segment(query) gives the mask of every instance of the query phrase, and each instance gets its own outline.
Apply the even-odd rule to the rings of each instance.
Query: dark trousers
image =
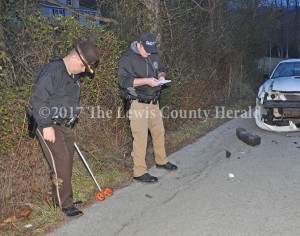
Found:
[[[61,208],[67,208],[73,205],[73,194],[71,182],[73,162],[74,148],[74,143],[75,139],[73,130],[64,126],[53,125],[55,133],[55,142],[53,143],[44,140],[42,130],[41,128],[38,128],[37,135],[41,144],[43,151],[48,162],[50,166],[50,175],[52,182],[52,196],[54,204],[58,204]]]

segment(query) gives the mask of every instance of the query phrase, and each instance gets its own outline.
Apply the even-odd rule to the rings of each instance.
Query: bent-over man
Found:
[[[75,44],[73,49],[63,58],[52,61],[41,68],[36,77],[33,89],[32,99],[33,115],[38,125],[36,133],[50,168],[50,172],[52,183],[52,193],[53,203],[59,206],[66,215],[71,217],[83,215],[82,211],[78,210],[73,203],[73,194],[71,182],[74,150],[74,133],[72,129],[78,117],[80,110],[79,104],[80,98],[80,92],[79,79],[84,72],[94,73],[94,68],[95,64],[99,59],[99,53],[93,44],[90,41],[84,40]]]

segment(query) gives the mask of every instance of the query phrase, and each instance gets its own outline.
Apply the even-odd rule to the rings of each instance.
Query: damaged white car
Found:
[[[300,59],[290,59],[281,61],[276,67],[270,76],[260,88],[256,101],[255,118],[256,123],[261,129],[273,131],[282,132],[300,131]]]

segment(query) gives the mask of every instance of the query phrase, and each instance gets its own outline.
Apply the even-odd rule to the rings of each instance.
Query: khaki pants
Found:
[[[134,173],[134,177],[139,177],[147,172],[146,160],[145,162],[147,144],[148,136],[148,128],[151,133],[154,151],[155,159],[156,164],[162,165],[168,162],[166,155],[165,146],[165,131],[160,110],[158,105],[140,103],[133,99],[129,113],[130,125],[132,133],[133,139],[133,149],[132,154],[134,165],[133,169]]]
[[[53,125],[54,130],[56,139],[54,143],[49,142],[44,140],[42,130],[40,127],[37,131],[37,134],[47,161],[50,166],[50,174],[52,182],[52,196],[54,204],[58,204],[62,208],[67,208],[73,205],[73,194],[72,190],[71,181],[73,162],[74,148],[74,143],[75,139],[73,130],[64,126]]]

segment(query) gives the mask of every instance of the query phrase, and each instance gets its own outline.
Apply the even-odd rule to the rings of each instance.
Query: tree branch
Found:
[[[116,24],[117,22],[115,20],[103,17],[97,16],[93,16],[89,14],[82,13],[78,11],[73,8],[66,5],[56,0],[46,0],[49,2],[64,8],[64,9],[68,10],[74,14],[80,15],[92,20],[99,20],[108,23],[112,23]]]
[[[207,9],[201,6],[202,1],[199,3],[194,0],[192,0],[197,6],[200,10],[204,11],[209,13],[210,11]]]
[[[140,0],[139,1],[140,3],[147,7],[146,3],[144,1]]]

